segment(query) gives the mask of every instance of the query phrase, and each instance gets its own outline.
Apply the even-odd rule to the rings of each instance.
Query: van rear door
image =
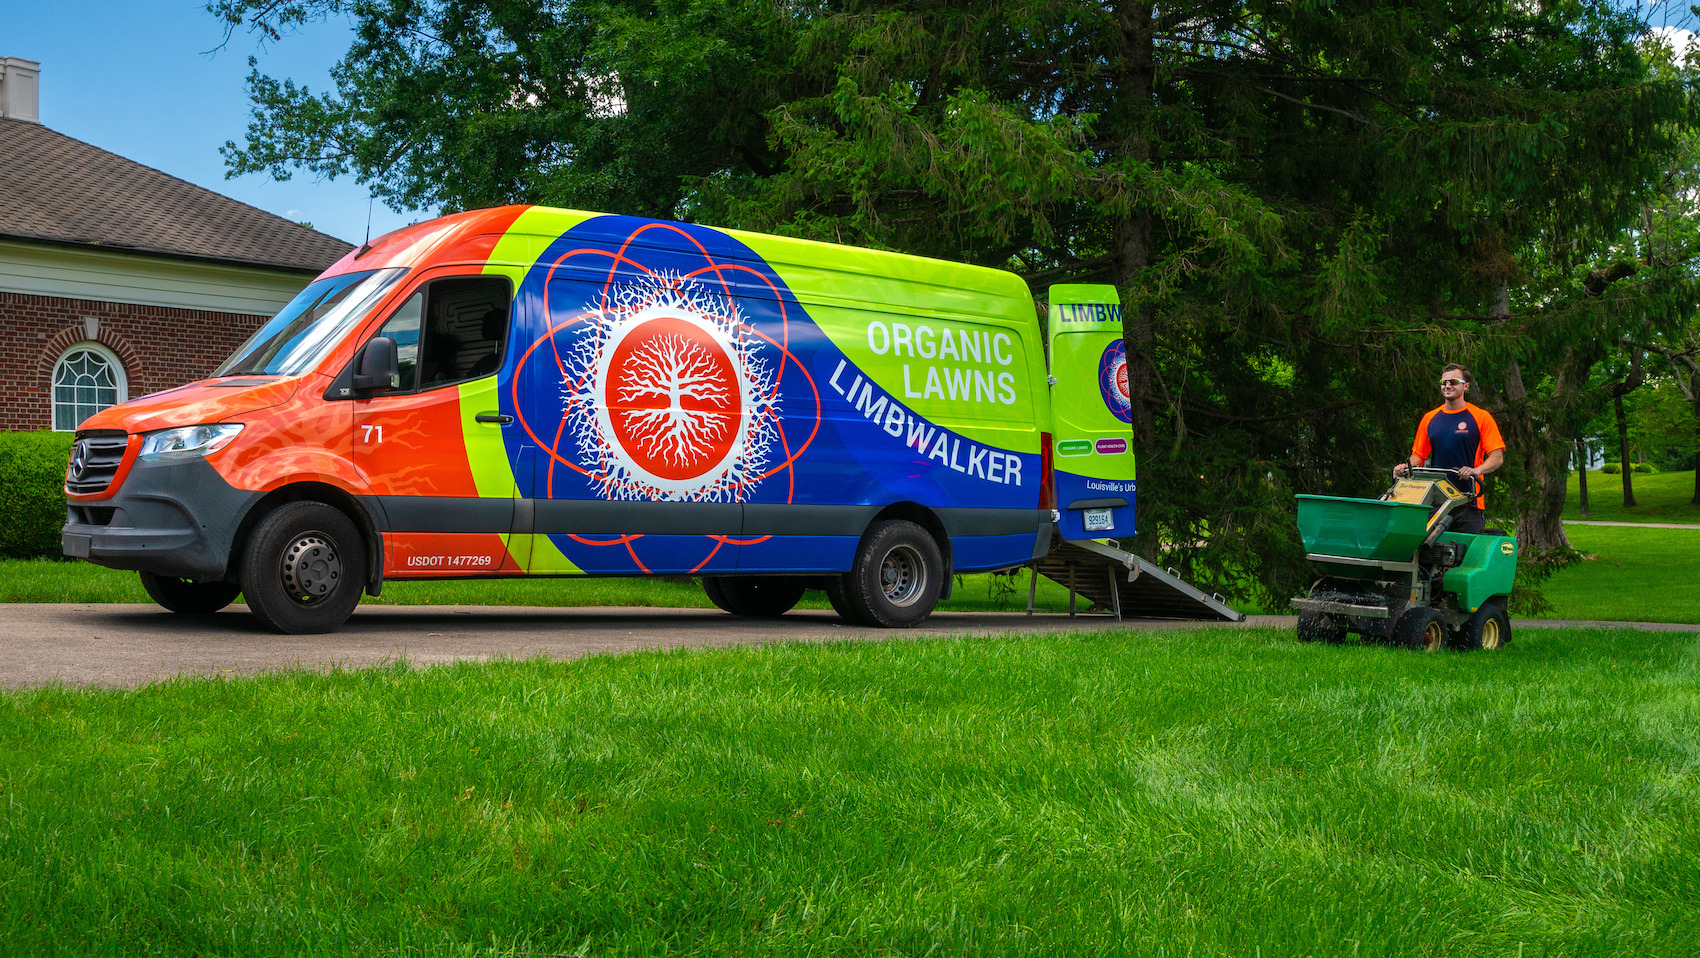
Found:
[[[1073,540],[1131,537],[1135,531],[1136,470],[1131,441],[1131,403],[1119,297],[1115,286],[1059,284],[1050,288],[1048,355],[1052,387],[1052,458],[1062,537]]]

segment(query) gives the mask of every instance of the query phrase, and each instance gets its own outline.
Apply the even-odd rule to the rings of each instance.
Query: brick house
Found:
[[[39,123],[38,63],[5,56],[0,59],[0,431],[74,428],[83,418],[109,405],[204,377],[311,279],[351,249],[347,243],[55,132]]]

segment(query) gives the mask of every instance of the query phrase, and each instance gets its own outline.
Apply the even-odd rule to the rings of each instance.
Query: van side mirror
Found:
[[[379,335],[367,342],[360,353],[355,374],[352,378],[351,385],[356,392],[369,392],[398,389],[400,385],[400,379],[397,344],[393,339]]]

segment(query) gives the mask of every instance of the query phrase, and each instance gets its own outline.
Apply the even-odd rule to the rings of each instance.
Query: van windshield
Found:
[[[262,374],[295,375],[313,369],[378,300],[407,273],[406,269],[384,269],[367,272],[344,274],[320,279],[307,286],[214,372],[213,377]]]

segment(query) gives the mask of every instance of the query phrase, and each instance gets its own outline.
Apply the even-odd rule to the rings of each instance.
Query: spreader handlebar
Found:
[[[1393,469],[1393,475],[1397,478],[1411,477],[1422,478],[1422,473],[1428,473],[1430,478],[1446,478],[1472,498],[1476,498],[1482,495],[1483,486],[1479,476],[1461,477],[1458,469],[1431,467],[1409,467],[1407,463],[1397,463]],[[1402,475],[1399,469],[1400,465],[1407,467]],[[1464,482],[1469,482],[1469,487],[1464,489]]]

